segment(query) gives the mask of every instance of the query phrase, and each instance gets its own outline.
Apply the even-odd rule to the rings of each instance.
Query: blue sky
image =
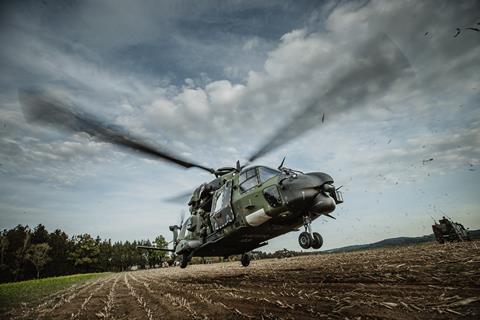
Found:
[[[431,216],[440,217],[444,212],[472,229],[480,228],[479,208],[480,136],[480,33],[465,28],[478,26],[478,1],[422,1],[391,2],[375,1],[167,1],[45,1],[3,3],[0,31],[0,228],[10,228],[18,224],[45,224],[49,230],[61,227],[71,235],[86,232],[115,240],[152,239],[160,233],[170,238],[167,226],[178,222],[180,211],[188,208],[164,200],[211,179],[208,174],[196,169],[186,170],[124,151],[81,134],[68,134],[26,123],[18,101],[18,89],[40,86],[106,120],[209,167],[232,166],[238,158],[242,161],[293,117],[300,124],[285,131],[277,138],[290,141],[255,162],[276,167],[285,154],[287,166],[304,171],[322,171],[333,175],[337,185],[343,185],[345,201],[335,212],[337,220],[318,219],[313,228],[324,235],[325,248],[376,241],[388,237],[430,234]],[[298,249],[296,232],[272,240],[266,250]],[[301,115],[309,107],[308,117]],[[462,32],[454,38],[457,27]],[[326,121],[319,125],[323,113]]]

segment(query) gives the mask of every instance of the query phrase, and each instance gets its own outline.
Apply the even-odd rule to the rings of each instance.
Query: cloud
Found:
[[[210,177],[201,173],[184,173],[161,163],[158,169],[149,161],[136,160],[112,147],[84,136],[68,135],[28,125],[19,111],[17,88],[42,85],[73,104],[150,141],[209,166],[217,167],[234,164],[237,159],[244,160],[267,141],[266,153],[258,162],[276,166],[286,153],[288,166],[307,171],[327,171],[349,190],[353,203],[364,196],[365,185],[378,191],[398,183],[428,185],[430,176],[447,177],[454,172],[464,172],[470,164],[478,167],[480,81],[475,66],[480,64],[478,33],[464,33],[453,39],[455,27],[465,27],[477,22],[478,2],[465,0],[461,5],[446,2],[389,2],[377,1],[316,4],[311,6],[296,2],[279,5],[275,2],[222,4],[208,2],[175,4],[161,3],[137,5],[109,1],[73,3],[51,11],[25,5],[10,15],[0,36],[2,42],[0,83],[4,88],[0,94],[0,174],[59,187],[80,185],[85,177],[108,180],[115,175],[153,171],[169,184],[162,192],[185,189]],[[115,181],[104,187],[113,188],[122,182]],[[25,18],[30,9],[34,12],[29,20]],[[424,166],[421,160],[435,158]],[[119,172],[106,175],[117,166]],[[131,186],[140,193],[147,190]],[[363,203],[359,210],[368,211]]]
[[[2,51],[10,59],[25,66],[43,78],[50,77],[50,87],[58,79],[69,85],[61,90],[70,92],[70,98],[82,106],[109,114],[114,113],[114,121],[130,130],[162,143],[181,139],[190,150],[181,151],[195,154],[199,143],[215,152],[221,150],[218,143],[229,145],[240,144],[244,157],[278,129],[282,128],[265,151],[272,150],[285,142],[298,138],[302,133],[319,125],[325,113],[330,120],[354,109],[363,110],[355,120],[360,122],[381,120],[391,115],[390,109],[399,112],[425,108],[432,105],[431,101],[425,102],[427,90],[447,86],[442,76],[447,72],[450,78],[475,77],[462,66],[476,63],[478,50],[473,39],[462,39],[460,47],[469,50],[453,52],[445,38],[448,33],[448,24],[456,17],[468,13],[467,9],[457,10],[452,6],[447,6],[438,21],[431,19],[412,19],[416,29],[435,29],[435,39],[426,39],[421,32],[410,44],[406,38],[417,32],[401,33],[391,20],[412,10],[424,13],[432,8],[433,4],[387,4],[374,1],[365,5],[350,3],[336,7],[324,16],[323,30],[315,30],[315,24],[288,32],[281,37],[277,47],[269,51],[262,70],[249,72],[242,84],[224,80],[211,80],[201,85],[191,79],[186,79],[187,86],[176,86],[165,83],[158,86],[151,76],[125,72],[107,65],[103,68],[101,58],[86,47],[50,37],[34,37],[25,31],[17,32],[21,37],[13,48]],[[427,40],[431,46],[431,58],[427,59],[424,53],[413,55],[415,45],[424,50]],[[254,35],[243,44],[246,49],[252,50],[263,41]],[[456,54],[453,64],[445,64],[441,59],[452,58]],[[139,30],[150,30],[151,24],[138,25]],[[137,40],[144,43],[153,40],[147,36]],[[93,16],[94,24],[101,23]],[[427,73],[424,65],[431,65]],[[90,10],[88,6],[83,8],[85,13]],[[129,15],[136,15],[136,8]],[[130,41],[128,36],[121,41]]]

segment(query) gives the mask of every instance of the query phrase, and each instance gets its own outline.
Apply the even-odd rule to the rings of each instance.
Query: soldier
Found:
[[[206,239],[209,233],[213,232],[212,231],[210,223],[209,216],[208,212],[202,209],[198,209],[197,213],[200,218],[201,229],[200,230],[200,234],[203,240],[203,242],[206,242]]]

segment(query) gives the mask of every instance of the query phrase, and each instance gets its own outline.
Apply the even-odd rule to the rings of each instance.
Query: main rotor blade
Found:
[[[181,194],[176,195],[168,198],[165,198],[164,201],[172,203],[176,203],[187,204],[191,197],[192,197],[193,191],[189,191]]]
[[[350,109],[365,102],[369,99],[379,98],[402,77],[411,75],[415,76],[415,72],[407,58],[396,44],[385,34],[379,34],[357,49],[355,54],[358,62],[347,69],[340,69],[336,78],[332,80],[324,94],[310,99],[310,101],[302,111],[294,115],[248,158],[248,162],[251,162],[312,129],[330,119],[332,115],[337,114]],[[375,93],[370,92],[372,87],[378,89]]]
[[[196,167],[214,174],[214,169],[210,168],[185,160],[169,151],[159,149],[129,134],[123,129],[119,127],[108,125],[92,115],[74,110],[44,92],[36,90],[21,90],[19,93],[19,99],[22,106],[25,118],[29,121],[46,125],[76,133],[84,132],[102,141],[114,144],[121,147],[140,152],[146,155],[156,157],[186,168]]]

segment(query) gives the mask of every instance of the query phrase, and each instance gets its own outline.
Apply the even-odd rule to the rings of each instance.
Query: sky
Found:
[[[320,217],[313,224],[313,229],[323,235],[325,249],[401,236],[419,236],[431,233],[432,219],[447,215],[473,229],[480,229],[480,31],[479,1],[92,1],[39,1],[2,2],[0,6],[0,229],[8,229],[20,224],[32,226],[42,223],[51,231],[59,227],[70,235],[86,233],[116,240],[153,239],[160,233],[170,240],[168,226],[179,222],[180,212],[189,208],[165,200],[190,190],[212,178],[208,173],[194,168],[188,170],[112,146],[81,133],[68,133],[26,122],[18,97],[19,90],[40,87],[76,107],[207,167],[233,166],[238,159],[243,163],[268,140],[268,153],[254,162],[276,168],[286,155],[285,166],[305,172],[327,172],[343,190],[345,202],[334,211],[335,220]],[[298,249],[298,231],[271,240],[265,250]]]

